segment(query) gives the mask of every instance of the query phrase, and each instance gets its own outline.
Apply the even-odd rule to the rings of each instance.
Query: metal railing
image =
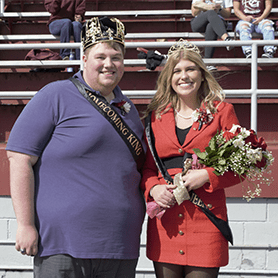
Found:
[[[196,39],[205,39],[205,33],[195,32],[151,32],[149,33],[128,33],[124,36],[126,41],[131,40],[145,40],[168,39],[177,39],[181,38],[193,40]],[[0,35],[0,42],[3,41],[9,42],[14,41],[21,41],[25,42],[30,41],[59,41],[61,37],[49,34],[10,34]],[[262,34],[253,33],[251,38],[262,38]],[[230,37],[239,36],[233,32],[228,32]],[[278,31],[273,32],[276,38],[278,35]]]
[[[176,15],[184,16],[188,16],[192,17],[191,10],[189,9],[181,9],[177,10],[144,10],[116,11],[87,11],[85,12],[85,16],[86,18],[90,17],[94,17],[107,16],[112,17],[116,16],[119,17],[128,16],[132,16],[136,18],[140,16],[178,16]],[[51,15],[50,13],[45,11],[46,12],[4,12],[0,13],[0,17],[7,18],[33,18],[35,19],[41,17],[47,18]]]
[[[251,98],[251,128],[257,131],[257,101],[259,97],[266,97],[270,98],[274,97],[278,97],[278,90],[274,89],[258,89],[258,64],[263,65],[277,65],[278,61],[278,58],[273,58],[269,59],[265,58],[257,58],[258,54],[258,47],[266,45],[278,45],[278,40],[269,41],[261,40],[253,40],[249,41],[234,41],[230,42],[218,41],[191,41],[199,47],[209,46],[218,47],[232,46],[237,47],[244,45],[252,45],[252,59],[239,59],[235,58],[231,59],[217,59],[213,58],[209,59],[204,59],[204,62],[208,64],[221,65],[233,64],[251,66],[251,80],[250,89],[230,90],[223,90],[228,97],[245,98]],[[68,48],[72,49],[80,47],[82,53],[81,43],[45,43],[35,44],[0,44],[0,50],[38,49],[43,48],[50,48],[55,49],[64,48]],[[173,42],[126,42],[126,48],[133,48],[142,47],[148,49],[165,49],[165,55],[170,46],[172,46]],[[42,66],[54,66],[58,67],[65,66],[80,65],[80,68],[83,69],[82,61],[64,61],[58,60],[56,61],[33,61]],[[14,92],[10,91],[2,92],[0,94],[0,99],[17,99],[30,98],[37,92]],[[128,90],[123,92],[126,96],[133,98],[152,98],[155,93],[155,90],[144,90],[140,91],[136,90]],[[138,65],[142,66],[146,63],[141,60],[125,60],[125,66],[134,66]],[[0,68],[2,63],[6,61],[0,61]],[[31,62],[31,61],[22,62],[24,63]]]

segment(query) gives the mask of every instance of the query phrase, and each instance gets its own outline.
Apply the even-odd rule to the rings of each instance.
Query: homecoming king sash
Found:
[[[97,94],[88,87],[79,81],[77,78],[72,77],[68,80],[72,81],[79,91],[96,109],[101,114],[107,119],[117,132],[126,144],[130,151],[133,157],[137,164],[137,169],[140,170],[143,164],[145,156],[144,150],[141,142],[139,138],[125,122],[121,116],[117,112],[107,101],[103,96]]]

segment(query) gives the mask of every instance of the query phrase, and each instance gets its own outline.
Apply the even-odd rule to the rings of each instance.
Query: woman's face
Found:
[[[171,84],[173,89],[177,94],[179,97],[186,100],[188,98],[197,100],[197,94],[203,80],[202,74],[200,69],[195,63],[185,59],[181,59],[176,65],[173,70],[172,80]]]

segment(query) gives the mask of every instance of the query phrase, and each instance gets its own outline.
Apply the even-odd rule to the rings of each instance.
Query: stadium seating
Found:
[[[143,110],[153,94],[157,77],[161,68],[151,71],[146,70],[145,61],[137,58],[137,47],[141,46],[150,50],[156,49],[165,55],[169,47],[172,43],[181,37],[198,43],[204,43],[204,34],[192,32],[190,26],[190,21],[192,17],[190,10],[191,1],[185,0],[86,0],[86,19],[96,16],[106,15],[118,17],[124,22],[127,31],[126,40],[127,49],[125,63],[125,74],[120,84],[121,88],[136,104],[139,110]],[[43,0],[20,0],[6,1],[2,6],[0,16],[0,104],[21,104],[17,107],[11,108],[17,110],[14,117],[9,118],[9,128],[11,127],[19,111],[33,94],[46,84],[57,79],[65,79],[73,74],[64,70],[57,72],[29,72],[35,68],[66,68],[73,65],[76,71],[81,66],[80,61],[25,61],[24,58],[31,48],[50,48],[58,52],[59,38],[50,34],[46,24],[49,14],[44,10]],[[257,85],[258,89],[272,90],[278,88],[277,79],[275,75],[278,58],[270,59],[259,58],[254,66],[251,61],[245,59],[239,45],[228,53],[222,41],[217,41],[217,48],[213,59],[206,59],[205,63],[216,65],[218,70],[214,75],[225,90],[233,92],[227,96],[233,98],[232,103],[236,101],[250,103],[250,95],[248,91],[254,83],[252,77],[255,73]],[[237,19],[233,14],[229,20],[229,35],[234,36],[234,29]],[[275,22],[278,17],[278,1],[275,0],[270,16]],[[267,95],[261,96],[260,102],[268,102],[267,98],[271,97],[271,102],[276,101],[276,97],[271,93]],[[261,42],[261,36],[255,35],[254,40]],[[261,45],[258,49],[258,58],[262,53]],[[68,47],[76,48],[72,41]],[[247,90],[245,95],[237,90]],[[2,140],[4,143],[8,136],[3,136]]]

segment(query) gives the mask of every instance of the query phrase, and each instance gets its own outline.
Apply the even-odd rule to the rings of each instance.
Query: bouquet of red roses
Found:
[[[258,138],[254,130],[248,130],[238,125],[233,125],[232,130],[218,132],[210,141],[208,146],[203,153],[198,149],[192,149],[198,158],[198,162],[208,167],[214,168],[214,173],[219,176],[230,170],[241,177],[245,178],[253,184],[255,188],[254,193],[249,185],[243,197],[249,201],[250,199],[260,195],[261,190],[260,183],[265,183],[268,185],[272,182],[272,178],[266,178],[264,174],[269,166],[273,163],[274,159],[271,153],[267,149],[267,145],[262,137]]]

